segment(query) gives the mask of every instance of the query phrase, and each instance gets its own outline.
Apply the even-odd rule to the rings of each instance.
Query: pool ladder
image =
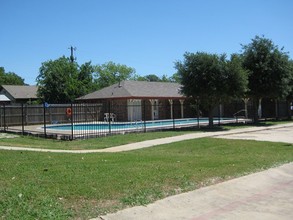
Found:
[[[137,130],[142,129],[143,129],[143,121],[141,120],[137,120],[136,119],[135,124]],[[139,122],[141,123],[138,123]]]
[[[244,112],[246,116],[246,114],[247,114],[246,109],[242,109],[233,114],[234,118],[235,116],[236,122],[237,123],[238,123],[238,119],[240,118],[244,118],[247,119],[245,115],[244,117],[239,117],[238,113],[239,115],[239,113]]]

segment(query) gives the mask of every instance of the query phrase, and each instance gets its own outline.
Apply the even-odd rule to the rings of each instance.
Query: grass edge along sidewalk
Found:
[[[8,134],[3,134],[3,138],[1,138],[0,139],[0,146],[22,147],[27,148],[53,149],[56,150],[81,150],[102,149],[132,143],[148,140],[174,136],[193,132],[197,131],[162,131],[164,132],[140,133],[131,133],[123,135],[114,135],[96,138],[80,140],[68,141],[61,140],[47,139],[29,136],[19,136]],[[12,138],[4,138],[7,135]]]
[[[253,216],[256,219],[293,219],[293,203],[288,202],[292,199],[293,176],[293,163],[288,163],[283,165],[259,172],[237,178],[220,183],[177,195],[172,196],[165,198],[144,206],[136,206],[113,213],[98,217],[90,220],[134,220],[138,219],[142,220],[157,219],[213,219],[217,218],[234,219],[248,219]]]

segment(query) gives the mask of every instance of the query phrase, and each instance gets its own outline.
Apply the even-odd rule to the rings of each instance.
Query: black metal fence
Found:
[[[193,102],[189,102],[177,100],[130,100],[126,101],[110,101],[90,103],[52,104],[32,105],[23,104],[15,105],[4,105],[0,106],[0,130],[6,132],[16,132],[22,134],[31,134],[41,136],[48,138],[65,139],[71,140],[81,138],[86,138],[102,136],[113,134],[133,132],[144,132],[156,130],[171,129],[179,129],[187,127],[197,127],[208,124],[208,113],[203,111],[200,106]],[[241,122],[249,120],[253,118],[252,104],[248,104],[245,109],[244,104],[241,100],[227,105],[221,105],[214,109],[214,124],[221,124],[229,122]]]

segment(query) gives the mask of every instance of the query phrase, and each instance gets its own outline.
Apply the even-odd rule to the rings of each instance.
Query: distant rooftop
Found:
[[[34,86],[18,85],[1,85],[1,87],[9,93],[15,99],[36,99],[38,98],[37,95],[38,86]]]
[[[184,98],[184,96],[181,92],[181,86],[179,83],[159,82],[135,81],[123,81],[97,91],[86,95],[79,98],[76,100],[83,100],[106,99],[125,99],[146,98]]]

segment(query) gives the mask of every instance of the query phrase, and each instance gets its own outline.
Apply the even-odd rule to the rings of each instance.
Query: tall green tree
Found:
[[[175,65],[179,77],[182,84],[182,91],[187,97],[192,97],[201,103],[201,105],[209,114],[209,126],[213,126],[213,109],[221,103],[223,103],[233,98],[242,96],[246,90],[247,86],[247,72],[242,68],[240,59],[236,56],[232,56],[230,61],[227,61],[225,55],[210,54],[201,52],[197,52],[196,54],[192,53],[184,53],[184,62],[176,62]]]
[[[179,84],[179,79],[177,74],[172,75],[174,76],[168,77],[168,76],[164,74],[161,78],[154,74],[148,74],[150,75],[142,76],[137,75],[133,78],[132,79],[136,81],[141,81],[158,82],[178,82]]]
[[[161,78],[160,81],[163,82],[171,82],[170,78],[168,76],[164,74]]]
[[[152,82],[161,82],[161,80],[157,75],[153,74],[148,74],[150,75],[146,75],[145,78],[147,81]]]
[[[286,98],[288,109],[288,119],[290,120],[292,119],[293,103],[293,60],[290,60],[289,63],[289,68],[290,76],[289,85],[290,89],[288,94]]]
[[[89,93],[94,91],[98,88],[96,83],[94,83],[94,79],[93,76],[95,71],[95,67],[90,63],[92,62],[86,62],[86,63],[81,65],[79,69],[78,77],[78,81],[80,85],[80,92],[79,96],[81,96]]]
[[[39,72],[40,72],[37,78],[37,84],[39,87],[38,92],[38,96],[47,102],[52,103],[56,103],[69,102],[73,101],[76,97],[76,93],[78,89],[78,85],[76,84],[77,80],[78,72],[78,66],[76,63],[72,63],[69,58],[63,56],[56,60],[51,60],[44,62],[40,68]]]
[[[95,81],[99,89],[112,85],[120,81],[125,80],[131,79],[134,75],[135,73],[135,69],[127,66],[125,65],[117,64],[111,61],[104,64],[95,66]]]
[[[38,92],[38,96],[47,102],[52,103],[63,103],[70,102],[74,101],[77,97],[81,96],[93,91],[94,85],[92,75],[94,69],[90,62],[84,64],[80,66],[75,62],[73,62],[69,59],[64,56],[55,60],[51,60],[44,62],[40,68],[39,72],[40,72],[37,78],[37,84],[39,87]]]
[[[24,79],[17,75],[16,73],[12,72],[5,72],[5,71],[4,67],[0,67],[0,85],[24,85],[25,83],[24,84]]]
[[[169,76],[169,81],[171,82],[180,83],[180,77],[178,73],[174,73],[170,78]]]
[[[271,98],[277,100],[283,98],[287,96],[290,90],[289,79],[290,79],[289,64],[289,58],[287,53],[280,49],[269,39],[262,37],[257,36],[247,45],[243,45],[243,67],[249,71],[249,81],[248,85],[249,89],[248,95],[254,100],[255,112],[255,120],[256,122],[261,114],[261,100],[266,97]]]

